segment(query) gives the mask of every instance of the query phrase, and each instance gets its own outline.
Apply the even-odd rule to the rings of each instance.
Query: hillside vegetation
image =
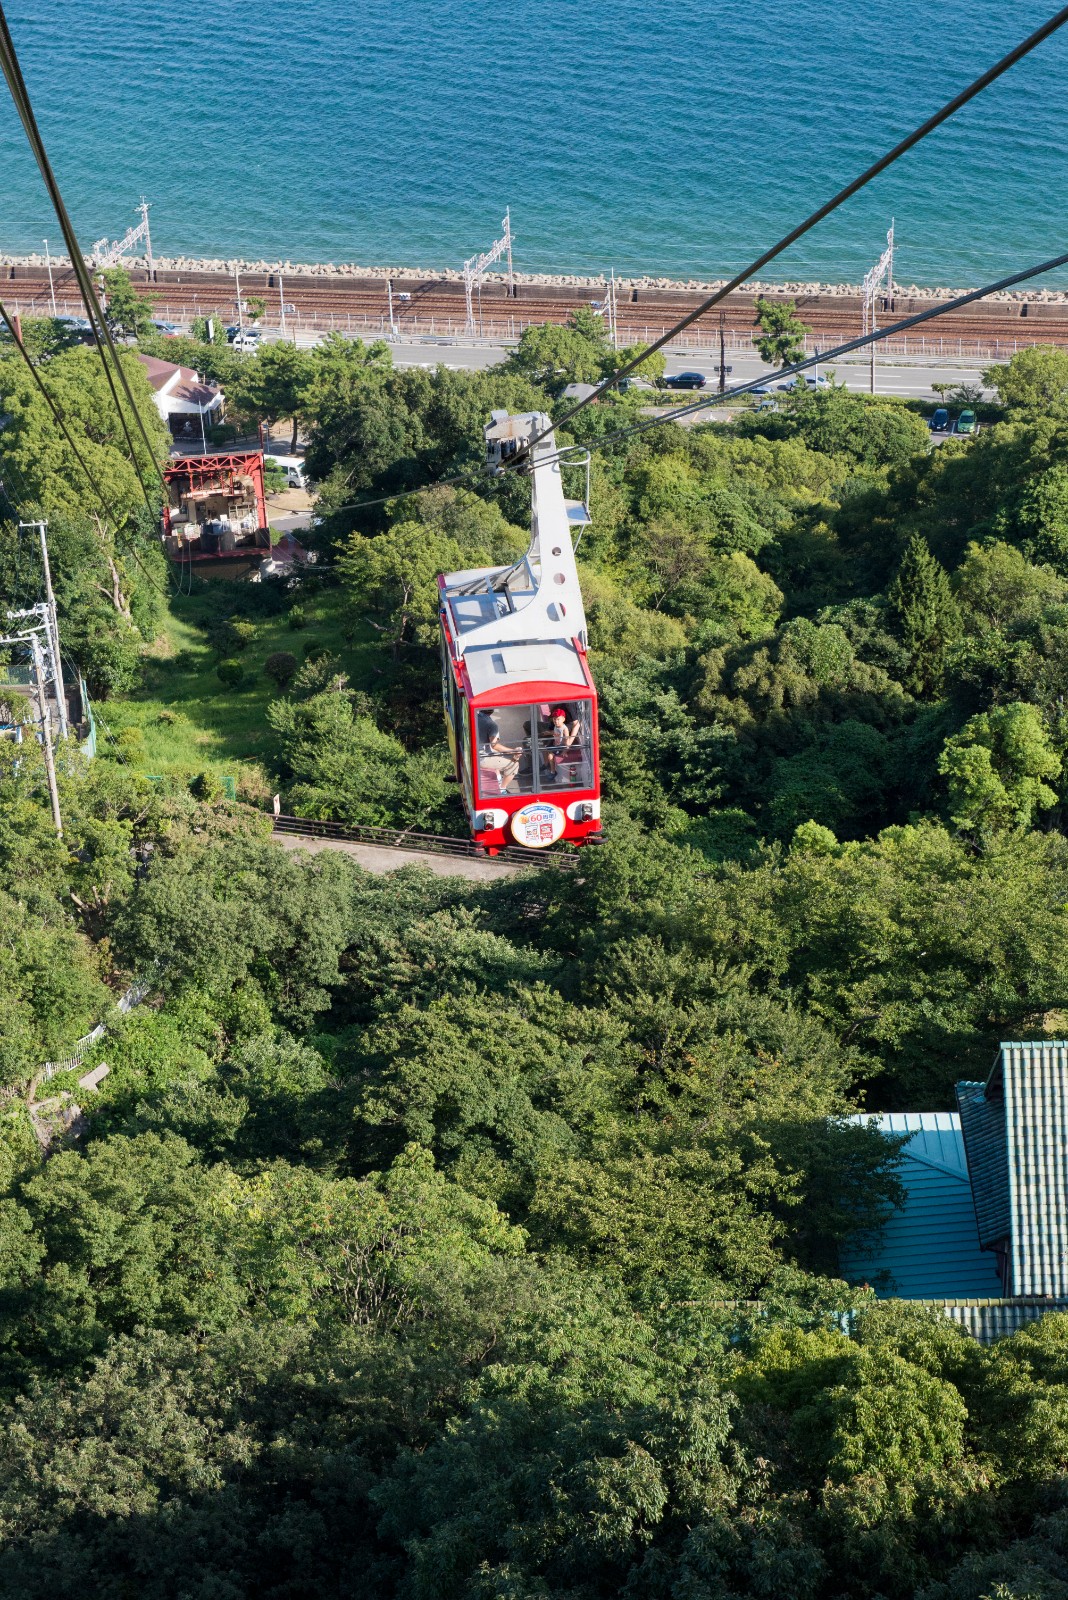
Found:
[[[840,1281],[836,1246],[899,1200],[896,1143],[847,1118],[859,1108],[948,1108],[955,1079],[984,1076],[1000,1037],[1064,1036],[1068,1014],[1068,843],[1064,829],[1068,618],[1068,362],[1018,357],[1004,376],[1002,421],[937,451],[913,411],[829,390],[721,425],[638,432],[599,451],[581,565],[602,706],[606,842],[570,874],[532,873],[480,886],[414,869],[375,879],[341,856],[284,854],[253,804],[276,792],[303,814],[454,830],[462,825],[441,739],[433,574],[524,549],[530,509],[522,480],[412,492],[476,464],[489,410],[552,406],[564,382],[607,370],[612,358],[590,317],[526,338],[504,369],[482,374],[392,370],[387,350],[338,340],[287,361],[295,387],[267,409],[263,352],[241,369],[251,415],[299,417],[321,485],[318,574],[298,586],[206,584],[174,596],[117,440],[102,439],[119,516],[97,521],[69,491],[70,465],[0,431],[0,471],[13,513],[0,530],[0,588],[8,605],[37,599],[41,575],[13,514],[47,513],[64,648],[86,675],[107,727],[98,760],[60,752],[63,841],[53,835],[38,744],[0,740],[0,1082],[13,1090],[0,1107],[0,1591],[23,1597],[310,1600],[325,1594],[387,1600],[1063,1600],[1068,1594],[1068,1316],[1054,1315],[985,1350],[947,1321]],[[81,1066],[110,1068],[94,1096],[59,1076],[88,1113],[84,1133],[42,1162],[26,1108],[30,1080],[100,1019],[109,1029]],[[635,393],[582,412],[571,436],[590,443],[642,420]],[[73,383],[82,355],[43,346],[42,374]],[[123,1018],[114,999],[136,977],[150,997]],[[18,382],[13,355],[0,353],[4,410]]]

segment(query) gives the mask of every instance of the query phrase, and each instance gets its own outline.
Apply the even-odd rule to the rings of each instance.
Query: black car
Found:
[[[687,371],[664,377],[663,382],[664,387],[683,390],[699,390],[706,387],[708,380],[705,374],[694,371]]]

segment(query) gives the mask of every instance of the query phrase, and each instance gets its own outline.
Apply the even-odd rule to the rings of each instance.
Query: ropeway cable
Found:
[[[147,505],[152,509],[151,498],[137,459],[136,450],[105,353],[105,344],[145,446],[149,460],[162,482],[162,476],[149,438],[80,251],[76,235],[60,191],[37,124],[3,8],[0,2],[0,65],[56,213],[88,316],[95,343],[101,358],[131,456]]]
[[[1060,10],[829,200],[680,320],[661,337],[595,387],[591,394],[575,404],[554,426],[563,426],[579,412],[638,368],[643,362],[753,276],[894,163],[1068,22],[1067,6]],[[533,438],[526,447],[528,452],[544,437],[544,433]]]
[[[25,362],[55,421],[101,506],[105,519],[109,519],[117,530],[121,521],[110,506],[70,431],[63,415],[44,382],[18,330],[17,322],[8,311],[4,303],[0,299],[0,316],[8,328],[15,346]],[[130,552],[150,584],[164,599],[168,598],[167,592],[160,587],[145,565],[135,547],[131,545]]]

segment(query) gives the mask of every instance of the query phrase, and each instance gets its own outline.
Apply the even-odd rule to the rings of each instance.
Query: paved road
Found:
[[[978,384],[982,374],[977,368],[948,362],[944,364],[876,364],[876,392],[914,398],[935,399],[932,384],[938,382]],[[394,362],[398,367],[433,367],[440,363],[456,369],[479,370],[492,366],[504,359],[508,352],[504,347],[449,345],[434,346],[405,344],[393,346]],[[840,362],[822,365],[817,370],[845,384],[850,390],[870,391],[870,362]],[[734,371],[728,376],[728,385],[765,377],[774,388],[776,373],[754,356],[732,354],[727,358]],[[718,382],[718,363],[705,355],[673,355],[667,356],[666,371],[670,374],[693,370],[704,372],[714,382]]]
[[[938,382],[980,384],[981,368],[949,357],[940,362],[876,357],[876,392],[913,398],[936,399],[931,384]],[[432,368],[440,364],[456,370],[484,370],[503,361],[510,351],[506,346],[484,343],[456,343],[444,338],[419,341],[398,341],[392,345],[395,366]],[[818,370],[836,378],[851,390],[870,391],[870,362],[861,351],[854,357],[842,362],[821,365]],[[665,362],[668,374],[691,370],[702,371],[714,381],[718,381],[718,357],[705,350],[698,354],[670,354]],[[745,382],[765,376],[774,385],[775,375],[755,354],[728,352],[727,361],[734,369],[727,382]],[[320,337],[310,332],[297,334],[297,344],[311,348]],[[267,339],[278,336],[268,329]]]

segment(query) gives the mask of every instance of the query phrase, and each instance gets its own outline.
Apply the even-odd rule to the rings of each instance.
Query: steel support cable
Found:
[[[10,315],[4,303],[0,299],[0,316],[7,325],[17,349],[27,365],[38,388],[101,506],[105,518],[110,520],[117,529],[120,520],[108,504],[93,474],[72,435],[61,412],[42,379],[40,373],[17,330],[17,325]],[[151,586],[166,599],[167,594],[154,579],[141,559],[134,546],[129,550]],[[22,497],[27,500],[26,486],[23,479]]]
[[[51,412],[66,441],[106,515],[115,521],[114,513],[109,507],[97,482],[72,435],[62,414],[45,385],[36,366],[17,329],[17,324],[8,311],[4,303],[0,299],[0,316],[8,328],[17,349],[29,369],[35,383]]]
[[[135,447],[105,354],[105,343],[111,355],[115,370],[144,443],[149,460],[162,482],[162,476],[150,441],[79,248],[77,238],[51,166],[36,120],[3,9],[0,2],[0,63],[13,100],[56,213],[88,316],[92,333],[103,365],[131,456],[147,505],[152,509],[151,498],[137,459]]]
[[[1068,252],[1040,264],[1003,278],[993,283],[828,350],[820,352],[773,374],[763,374],[746,383],[666,413],[594,440],[584,441],[581,447],[592,452],[653,428],[682,419],[746,394],[768,383],[769,376],[781,379],[802,373],[813,366],[829,363],[857,349],[869,346],[993,294],[1068,264]],[[576,447],[571,445],[562,447],[549,461],[560,460],[563,453]],[[522,462],[518,469],[509,466],[509,470],[522,470]]]
[[[562,426],[601,395],[637,369],[648,356],[656,352],[752,277],[883,172],[1068,22],[1067,5],[1026,38],[813,213],[706,299],[636,357],[599,383],[590,395],[574,405],[554,426]],[[544,432],[532,439],[526,447],[529,452],[545,436]]]

